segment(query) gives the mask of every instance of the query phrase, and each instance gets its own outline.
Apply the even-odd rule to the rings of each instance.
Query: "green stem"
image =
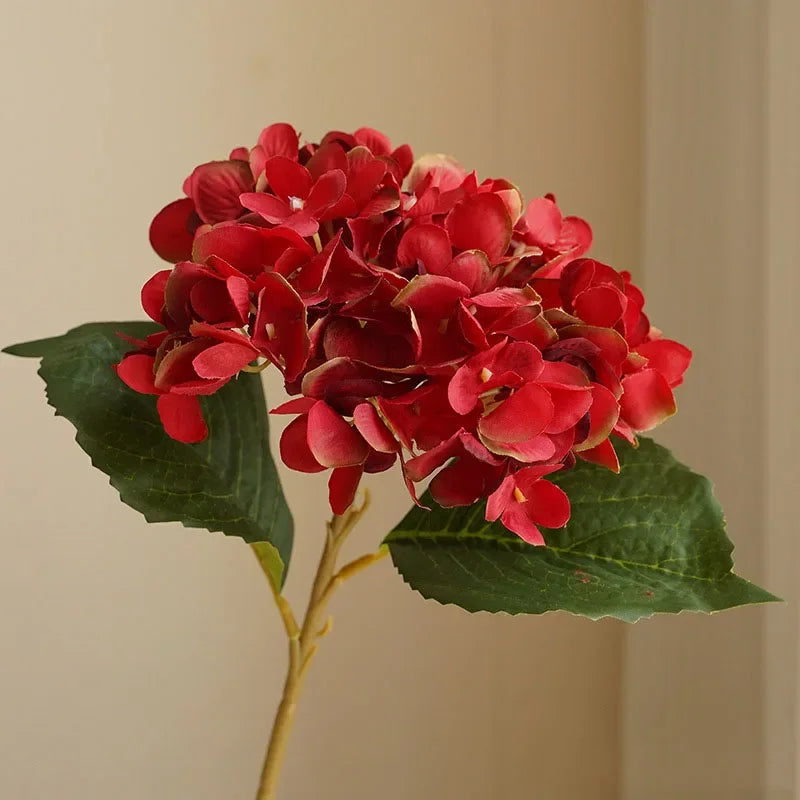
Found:
[[[324,622],[330,597],[337,587],[345,580],[386,555],[385,549],[353,561],[337,572],[336,561],[341,547],[349,533],[366,511],[370,499],[367,494],[362,506],[334,516],[327,526],[325,543],[312,587],[310,599],[302,626],[298,627],[293,613],[288,603],[273,586],[273,592],[289,638],[289,664],[281,701],[277,711],[263,768],[257,800],[275,800],[279,776],[295,714],[300,693],[308,667],[317,649],[317,640],[329,631],[330,621]]]

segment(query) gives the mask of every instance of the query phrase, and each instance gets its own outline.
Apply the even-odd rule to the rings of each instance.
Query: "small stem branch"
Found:
[[[276,716],[262,772],[257,800],[275,800],[279,773],[295,714],[298,698],[308,666],[317,650],[317,640],[330,631],[331,619],[326,616],[328,603],[335,589],[344,581],[384,557],[388,552],[385,548],[352,561],[337,572],[336,561],[344,541],[369,507],[369,494],[365,491],[365,502],[358,508],[351,508],[341,515],[336,515],[327,523],[325,543],[312,587],[308,607],[300,627],[289,604],[274,585],[273,593],[289,639],[289,664],[282,697]]]

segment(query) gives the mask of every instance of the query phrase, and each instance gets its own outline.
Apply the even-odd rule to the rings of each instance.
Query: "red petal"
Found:
[[[636,431],[646,431],[654,428],[676,412],[674,396],[664,376],[654,369],[646,369],[623,378],[623,394],[620,401],[621,415],[628,424]]]
[[[313,186],[308,197],[305,210],[309,215],[315,216],[338,201],[343,196],[347,181],[345,174],[340,170],[332,170],[321,177]]]
[[[389,155],[391,151],[391,145],[390,140],[386,135],[375,129],[367,127],[362,127],[355,131],[353,135],[357,143],[368,147],[371,152],[376,155]]]
[[[539,479],[523,493],[526,498],[524,509],[531,520],[535,523],[548,528],[561,528],[568,522],[570,515],[570,502],[564,491],[550,481]]]
[[[314,473],[324,471],[325,467],[320,464],[313,456],[308,443],[308,415],[302,415],[291,422],[283,431],[280,441],[280,452],[283,462],[291,469],[306,473]]]
[[[298,153],[298,135],[293,127],[286,123],[277,123],[263,129],[258,138],[258,144],[262,149],[266,159],[276,156],[282,156],[297,161]]]
[[[584,460],[604,466],[616,473],[620,473],[620,467],[617,455],[610,439],[606,439],[595,447],[590,449],[579,452],[577,455]]]
[[[467,174],[465,169],[453,158],[444,154],[429,154],[419,157],[411,168],[408,182],[409,191],[413,192],[428,179],[429,186],[436,187],[444,192],[458,188],[462,183]]]
[[[546,461],[556,457],[556,446],[555,437],[547,434],[542,434],[529,440],[517,443],[492,440],[482,436],[482,441],[491,452],[501,456],[508,456],[525,463],[530,463]]]
[[[306,163],[306,167],[314,180],[318,179],[324,174],[332,170],[340,170],[346,173],[349,167],[347,155],[341,145],[335,142],[331,142],[318,148],[310,160]]]
[[[502,199],[493,194],[485,193],[467,197],[454,207],[445,220],[452,245],[461,250],[482,250],[494,265],[505,253],[511,240],[512,224],[510,216]]]
[[[329,504],[334,514],[341,515],[352,505],[364,470],[362,465],[337,468],[333,470],[329,479]]]
[[[485,513],[485,519],[490,522],[498,519],[511,501],[515,486],[514,477],[509,474],[501,483],[494,492],[491,493],[488,498]]]
[[[471,250],[459,253],[443,271],[447,276],[465,285],[470,289],[470,293],[485,291],[491,280],[491,267],[485,254],[479,250]]]
[[[353,466],[364,462],[368,454],[368,447],[362,436],[324,401],[319,401],[308,414],[308,440],[309,446],[317,461],[327,467],[336,467]]]
[[[121,380],[134,391],[144,394],[160,394],[154,383],[154,376],[155,358],[145,354],[134,353],[123,358],[121,362],[116,366],[116,371]]]
[[[396,148],[391,154],[391,158],[398,164],[401,177],[405,177],[409,172],[413,164],[413,153],[409,145],[403,144]]]
[[[241,203],[245,208],[258,214],[268,221],[274,224],[280,224],[286,222],[292,215],[292,211],[287,202],[280,198],[269,194],[261,193],[246,193],[241,195],[240,199]]]
[[[195,212],[194,201],[190,198],[182,198],[167,205],[154,217],[149,230],[149,237],[151,245],[159,257],[171,263],[176,263],[190,258],[194,233],[200,222]]]
[[[532,522],[521,504],[511,504],[503,513],[501,519],[502,524],[510,531],[514,533],[529,544],[536,546],[542,546],[546,544],[539,528]]]
[[[240,325],[246,325],[250,311],[250,292],[247,280],[237,276],[232,275],[226,278],[226,287],[232,304],[238,314]]]
[[[648,366],[662,374],[671,388],[679,386],[683,380],[683,376],[691,361],[693,351],[676,341],[665,339],[660,339],[640,344],[635,351],[648,359]]]
[[[235,375],[244,367],[254,360],[256,352],[253,347],[225,342],[210,347],[195,357],[192,362],[198,377],[206,379],[218,379],[229,378]]]
[[[562,226],[562,215],[556,203],[546,197],[540,197],[532,200],[529,204],[524,216],[529,235],[535,244],[546,247],[554,244],[560,233]]]
[[[504,401],[494,410],[480,420],[478,428],[481,435],[496,442],[509,443],[524,442],[534,438],[544,431],[553,418],[554,407],[549,392],[541,386],[531,383],[523,386]]]
[[[423,266],[425,272],[440,275],[444,273],[452,259],[452,251],[448,235],[444,229],[439,226],[430,224],[422,224],[413,226],[407,230],[400,242],[397,253],[397,261],[400,266],[411,267]]]
[[[391,453],[399,450],[399,444],[381,418],[377,411],[371,403],[361,403],[354,409],[353,418],[355,426],[370,446],[377,451],[385,453]]]
[[[292,381],[298,376],[305,366],[310,352],[310,340],[306,320],[306,308],[302,299],[283,277],[276,273],[268,273],[261,277],[261,282],[264,287],[259,294],[258,310],[252,332],[253,344],[267,354],[283,371],[287,380]]]
[[[608,328],[585,325],[569,325],[559,330],[560,339],[584,338],[600,349],[600,354],[612,367],[617,367],[623,363],[628,356],[628,347],[624,338],[614,330]]]
[[[626,305],[624,294],[613,286],[601,285],[591,287],[579,293],[574,299],[573,304],[575,312],[583,321],[590,325],[602,327],[613,327],[622,318]]]
[[[546,384],[553,384],[563,386],[586,387],[590,386],[590,381],[584,372],[580,369],[566,362],[545,361],[541,372],[538,377],[539,381]]]
[[[198,398],[194,396],[180,395],[168,393],[160,396],[157,402],[157,407],[162,424],[166,432],[171,438],[184,443],[196,443],[204,440],[208,434],[208,430],[202,414],[202,410]]]
[[[214,254],[247,275],[256,275],[275,265],[279,257],[290,247],[299,249],[310,254],[314,252],[312,247],[296,232],[283,228],[268,229],[239,223],[235,224],[216,226],[196,239],[193,250],[193,257],[196,262],[204,262]],[[263,194],[254,194],[253,197],[269,197]]]
[[[288,401],[271,410],[270,414],[286,414],[307,413],[316,404],[317,400],[313,398],[299,397]]]
[[[435,275],[418,275],[412,279],[406,287],[399,292],[392,303],[395,308],[410,308],[419,314],[426,315],[435,315],[437,319],[449,316],[459,299],[469,296],[469,290],[465,285],[446,277]]]
[[[267,160],[264,168],[269,187],[277,196],[284,200],[293,197],[305,200],[309,195],[312,185],[312,177],[307,169],[291,159],[281,156],[277,156]]]
[[[554,405],[553,417],[545,432],[553,434],[561,433],[575,426],[589,410],[593,402],[592,394],[588,387],[584,389],[566,389],[555,387],[547,387]]]
[[[163,312],[165,288],[172,270],[164,270],[158,272],[145,283],[141,291],[141,299],[142,307],[151,319],[160,324],[163,324]]]
[[[476,463],[472,458],[462,457],[442,470],[433,478],[428,487],[434,500],[444,508],[472,505],[484,496],[486,491],[487,477],[493,477],[497,470],[487,466]]]
[[[586,439],[574,447],[577,452],[594,448],[609,436],[615,425],[620,415],[620,407],[612,392],[600,384],[591,383],[592,404],[589,410],[590,427]]]
[[[188,193],[194,202],[196,212],[203,222],[211,224],[237,219],[243,210],[239,200],[240,194],[253,190],[253,179],[248,162],[238,161],[228,161],[210,162],[197,167],[187,181]]]

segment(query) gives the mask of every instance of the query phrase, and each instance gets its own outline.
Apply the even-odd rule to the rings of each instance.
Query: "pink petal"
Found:
[[[456,205],[446,218],[446,226],[453,246],[462,250],[482,250],[493,265],[505,254],[511,240],[512,222],[505,205],[501,199],[493,194],[484,193],[471,196],[466,198]]]
[[[204,440],[208,434],[208,428],[203,418],[201,406],[197,397],[170,393],[159,396],[157,403],[157,407],[160,418],[165,431],[171,438],[184,443],[196,443]]]
[[[429,154],[419,157],[411,168],[408,183],[410,192],[413,192],[428,179],[430,181],[429,185],[437,188],[444,192],[459,188],[467,174],[465,169],[452,157],[442,154]]]
[[[141,291],[141,299],[142,307],[151,319],[160,324],[163,324],[164,295],[167,282],[172,270],[164,270],[158,272],[145,283]]]
[[[158,255],[167,262],[174,263],[189,259],[191,255],[194,232],[201,222],[195,211],[194,203],[191,198],[182,198],[167,205],[156,215],[151,224],[149,231],[150,244]]]
[[[218,379],[229,378],[233,376],[255,359],[257,353],[254,348],[224,341],[205,350],[194,358],[192,363],[198,376],[205,379]]]
[[[653,429],[677,411],[672,391],[663,375],[654,369],[646,369],[622,379],[623,393],[620,401],[621,415],[628,424],[636,431],[645,431]]]
[[[291,159],[281,156],[275,156],[266,161],[264,169],[269,188],[279,197],[284,200],[293,197],[305,200],[309,195],[312,185],[312,177],[307,169]]]
[[[302,415],[289,423],[282,433],[280,441],[280,454],[283,462],[291,469],[306,473],[314,473],[324,471],[325,467],[316,460],[310,449],[308,442],[308,415]]]
[[[329,479],[329,504],[334,514],[341,515],[352,505],[364,470],[362,465],[346,467],[341,467],[333,470]]]
[[[115,369],[118,375],[125,384],[135,391],[144,394],[159,394],[159,390],[155,387],[154,377],[155,357],[145,354],[136,353],[125,356]]]
[[[361,435],[324,401],[319,401],[308,414],[308,441],[310,449],[317,461],[327,467],[338,467],[353,466],[364,462],[368,454],[368,447]]]
[[[548,391],[539,385],[531,383],[523,386],[512,394],[509,398],[501,403],[497,408],[481,419],[478,428],[481,435],[496,442],[511,443],[524,442],[534,438],[544,431],[553,418],[554,406]]]
[[[675,341],[667,339],[660,339],[640,344],[635,351],[649,360],[648,366],[662,374],[671,388],[679,386],[683,380],[683,376],[691,361],[692,351],[683,345]]]
[[[452,258],[452,251],[448,235],[444,229],[439,226],[430,224],[422,224],[413,226],[407,230],[400,242],[397,253],[397,261],[400,266],[411,267],[423,266],[425,272],[440,275],[444,273]]]
[[[382,453],[391,453],[399,450],[399,444],[372,404],[367,402],[359,404],[353,411],[353,420],[356,428],[372,448]]]

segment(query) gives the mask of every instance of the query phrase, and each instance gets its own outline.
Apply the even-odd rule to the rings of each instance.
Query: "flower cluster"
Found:
[[[487,498],[486,515],[534,545],[544,541],[538,526],[562,527],[569,518],[569,499],[547,476],[584,459],[619,470],[611,434],[631,441],[675,412],[673,389],[680,384],[691,357],[689,349],[660,335],[643,313],[644,297],[627,274],[584,256],[591,243],[591,229],[581,218],[563,216],[552,195],[536,198],[525,207],[520,191],[506,179],[479,180],[449,156],[429,155],[414,161],[408,145],[393,148],[386,136],[372,129],[327,133],[319,144],[303,143],[289,124],[266,127],[253,149],[236,148],[227,160],[199,165],[183,184],[186,197],[170,204],[155,217],[150,232],[152,246],[173,267],[153,275],[141,291],[144,310],[164,329],[143,341],[116,366],[120,378],[136,391],[158,395],[157,407],[167,434],[183,442],[199,442],[208,434],[198,397],[215,392],[242,371],[256,371],[271,363],[282,373],[290,399],[272,413],[295,415],[282,434],[281,457],[289,468],[309,473],[330,470],[330,505],[339,514],[351,504],[362,475],[400,465],[408,489],[416,501],[416,484],[430,478],[430,495],[442,506],[462,506]]]

